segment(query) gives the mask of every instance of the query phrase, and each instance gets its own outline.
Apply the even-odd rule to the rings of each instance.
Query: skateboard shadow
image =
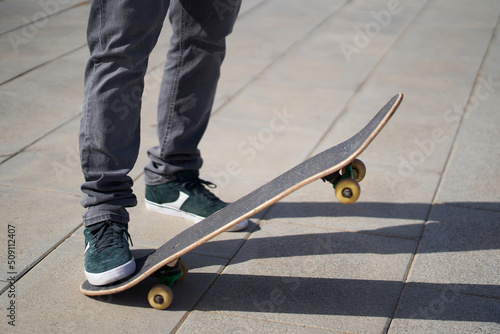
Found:
[[[372,263],[367,259],[376,255],[403,255],[403,271],[413,254],[438,254],[453,253],[452,258],[462,253],[500,249],[498,238],[500,234],[500,203],[455,202],[431,205],[416,203],[359,203],[348,207],[335,203],[279,203],[264,215],[262,229],[256,230],[229,264],[228,268],[206,294],[196,309],[210,311],[233,311],[261,313],[263,318],[272,318],[273,313],[284,314],[363,316],[409,319],[429,319],[458,321],[497,322],[500,291],[500,285],[482,284],[452,284],[425,282],[410,282],[404,285],[403,281],[368,279],[344,279],[343,276],[356,277],[356,265],[382,273],[380,277],[391,276],[383,274],[383,262],[379,259]],[[350,221],[355,221],[357,217],[376,218],[371,225],[390,225],[384,227],[354,231],[346,231]],[[228,240],[216,240],[205,244],[208,248],[230,247]],[[268,266],[273,275],[251,275],[251,268],[256,268],[260,274],[266,271],[259,265]],[[240,268],[248,261],[250,274],[241,275],[241,270],[231,270],[231,265]],[[388,257],[387,272],[395,270],[391,262],[398,258]],[[363,255],[355,257],[345,257],[346,254]],[[307,233],[309,227],[316,233]],[[429,275],[436,274],[437,267]],[[304,275],[296,275],[298,270]],[[367,276],[377,277],[367,272]],[[456,282],[463,281],[458,276]],[[325,232],[318,233],[318,228]],[[276,258],[277,262],[268,260]]]
[[[419,282],[413,282],[403,285],[403,281],[362,279],[325,278],[287,275],[278,276],[225,273],[219,276],[213,273],[191,272],[182,283],[173,284],[174,300],[171,306],[162,312],[188,311],[192,310],[239,313],[243,316],[251,313],[253,318],[272,319],[274,314],[279,315],[281,321],[308,322],[307,317],[316,316],[343,316],[372,317],[390,319],[410,319],[482,322],[490,322],[494,323],[498,321],[498,298],[477,298],[477,296],[492,295],[500,296],[500,286],[476,284],[446,284]],[[97,301],[130,307],[151,308],[146,299],[149,289],[156,283],[154,279],[149,278],[125,292],[107,296],[91,297]],[[306,317],[297,321],[302,316]]]
[[[500,216],[500,203],[478,203],[460,202],[429,205],[421,203],[359,203],[349,206],[336,203],[279,203],[263,216],[261,222],[262,226],[270,226],[262,233],[260,226],[254,223],[251,237],[246,240],[241,252],[232,259],[232,263],[244,262],[255,258],[255,249],[276,249],[275,253],[259,251],[259,256],[266,254],[270,257],[289,257],[328,254],[391,254],[414,253],[426,230],[425,241],[417,252],[422,253],[461,252],[499,249],[500,224],[497,223]],[[208,255],[216,253],[217,250],[234,248],[235,239],[216,239],[196,248],[195,253]],[[364,219],[356,221],[357,217],[374,218],[373,221]],[[276,230],[272,224],[280,224],[281,231]],[[381,227],[366,230],[366,226],[382,226]],[[482,210],[471,210],[472,206],[480,207]],[[371,243],[374,247],[366,247],[366,243]],[[307,233],[312,229],[317,233]]]
[[[308,203],[279,202],[264,215],[262,228],[253,224],[246,230],[253,232],[247,240],[216,238],[184,256],[190,267],[190,272],[184,281],[173,286],[174,302],[167,311],[186,311],[195,310],[239,313],[272,321],[277,314],[284,321],[294,321],[304,315],[298,322],[314,321],[312,315],[358,316],[391,319],[428,319],[458,321],[497,322],[500,293],[500,286],[489,284],[415,282],[403,283],[404,271],[414,254],[445,254],[499,249],[500,223],[500,203],[455,202],[431,205],[420,203],[359,203],[349,206],[333,203],[312,202]],[[98,299],[102,301],[135,307],[150,307],[145,297],[150,287],[157,283],[152,279],[148,279],[126,292]],[[351,221],[355,221],[357,217],[375,218],[371,225],[380,227],[355,231],[346,231]],[[212,255],[223,249],[235,249],[234,243],[241,243],[236,253],[223,258]],[[215,269],[228,264],[222,275]],[[370,260],[379,254],[392,256]]]
[[[258,318],[273,318],[273,314],[279,314],[282,321],[307,322],[306,318],[296,320],[301,315],[327,315],[410,319],[428,319],[457,321],[498,322],[498,299],[484,300],[468,295],[471,290],[476,292],[487,291],[500,296],[500,287],[496,286],[476,284],[467,284],[409,283],[404,286],[402,281],[357,279],[324,278],[296,276],[273,276],[226,274],[220,276],[196,307],[199,311],[217,311],[242,312],[241,316],[248,313]],[[402,301],[395,312],[400,294],[404,295]]]
[[[363,217],[380,218],[421,220],[426,219],[432,207],[450,206],[468,208],[472,209],[477,208],[485,210],[496,211],[500,212],[500,203],[496,202],[453,202],[437,204],[423,203],[396,203],[374,202],[357,202],[351,205],[346,205],[336,202],[277,202],[265,215],[264,219],[291,218],[326,217]]]

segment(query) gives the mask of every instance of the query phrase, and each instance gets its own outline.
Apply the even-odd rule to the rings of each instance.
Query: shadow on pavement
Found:
[[[196,272],[196,269],[220,263],[220,259],[204,256],[200,260],[196,254],[202,254],[211,248],[225,247],[232,240],[216,240],[207,243],[185,256],[193,258],[190,266],[195,272],[190,272],[184,281],[173,286],[174,300],[169,311],[197,309],[209,311],[256,312],[264,317],[269,313],[320,315],[364,316],[409,319],[429,319],[458,321],[499,322],[500,286],[484,284],[451,284],[420,282],[403,283],[403,281],[341,278],[344,272],[334,272],[343,266],[337,262],[330,273],[326,267],[317,277],[306,268],[293,268],[294,276],[287,274],[285,266],[281,276],[224,273],[220,275]],[[347,254],[406,254],[427,253],[466,252],[500,249],[500,215],[498,203],[448,203],[431,206],[427,204],[357,203],[355,209],[346,210],[343,205],[335,203],[285,203],[278,203],[264,219],[301,218],[312,218],[319,212],[321,217],[338,217],[341,210],[344,217],[360,216],[393,219],[408,219],[418,221],[414,224],[393,226],[354,232],[336,230],[323,233],[288,234],[283,230],[279,236],[269,235],[268,231],[262,235],[258,227],[229,265],[239,264],[251,260],[310,256],[309,263],[314,262],[314,255]],[[101,301],[136,307],[149,307],[145,297],[154,280],[148,279],[131,290],[108,297],[96,298]],[[416,229],[423,231],[426,218],[425,231],[419,233],[423,238],[406,238],[397,236]],[[470,210],[478,205],[484,210]],[[353,266],[357,264],[346,262],[345,266]],[[300,229],[307,232],[307,225]],[[297,270],[305,275],[297,275]]]

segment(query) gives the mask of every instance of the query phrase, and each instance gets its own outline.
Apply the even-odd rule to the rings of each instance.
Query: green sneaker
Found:
[[[197,171],[184,171],[177,174],[178,179],[164,184],[150,186],[146,185],[145,197],[146,207],[151,210],[167,215],[185,218],[196,223],[216,212],[228,205],[208,190],[206,187],[215,188],[214,183],[199,179],[199,175]],[[227,231],[238,231],[244,229],[248,225],[248,221],[244,220]]]
[[[128,241],[131,238],[127,231],[127,225],[108,221],[85,227],[84,233],[85,239],[85,274],[89,282],[93,285],[99,286],[112,283],[128,276],[135,272],[136,267],[135,260],[130,251]]]

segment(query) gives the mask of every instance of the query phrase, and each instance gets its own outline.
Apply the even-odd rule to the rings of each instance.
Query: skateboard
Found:
[[[84,294],[90,296],[108,295],[121,292],[135,286],[147,277],[154,276],[158,279],[159,283],[152,288],[148,295],[148,300],[151,306],[158,309],[165,309],[171,304],[173,297],[171,286],[174,282],[183,280],[188,271],[187,265],[180,257],[235,225],[277,202],[302,187],[316,180],[321,179],[332,184],[337,198],[341,203],[350,204],[355,202],[360,194],[359,182],[363,179],[366,169],[363,163],[356,158],[369,144],[380,131],[397,109],[403,98],[403,94],[399,93],[392,98],[373,118],[363,129],[349,139],[308,159],[238,200],[175,236],[150,254],[136,259],[136,272],[127,278],[105,286],[93,286],[87,280],[81,284],[80,291]]]

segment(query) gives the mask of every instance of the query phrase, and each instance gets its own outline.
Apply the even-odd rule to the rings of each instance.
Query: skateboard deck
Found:
[[[388,121],[400,104],[403,98],[403,94],[399,93],[392,98],[373,118],[366,126],[351,138],[308,159],[226,207],[180,233],[150,254],[141,258],[136,259],[136,270],[134,274],[123,280],[104,286],[93,286],[87,281],[82,283],[80,290],[84,295],[95,296],[113,294],[129,289],[182,256],[235,225],[277,202],[298,189],[320,178],[333,184],[335,189],[337,198],[344,198],[347,203],[351,203],[354,189],[354,200],[360,195],[356,180],[360,181],[358,174],[358,165],[354,166],[353,162],[360,162],[356,158],[370,143]],[[353,186],[343,189],[338,185],[343,182]],[[188,271],[185,266],[181,266],[184,274]],[[155,307],[154,303],[150,299],[150,304]],[[364,175],[364,164],[362,167]]]

